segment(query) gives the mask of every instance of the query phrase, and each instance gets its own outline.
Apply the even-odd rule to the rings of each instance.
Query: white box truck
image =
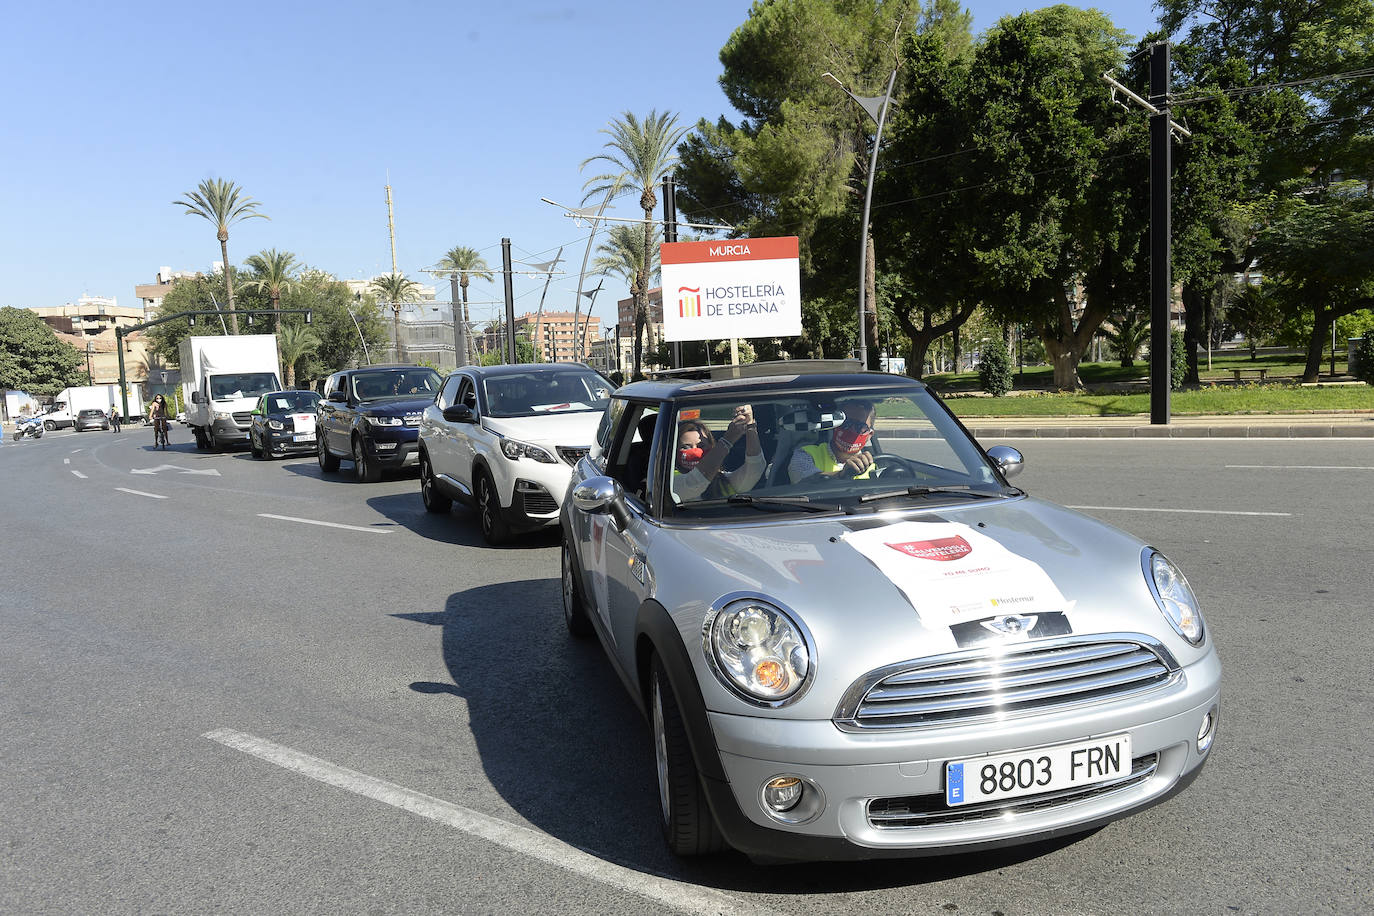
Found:
[[[47,431],[73,426],[75,418],[82,409],[98,409],[107,415],[112,405],[124,410],[119,384],[102,384],[96,385],[68,387],[54,396],[52,409],[40,417]],[[142,412],[142,402],[138,388],[129,386],[129,416],[140,416]]]
[[[253,408],[261,394],[281,389],[278,350],[275,335],[195,336],[184,338],[180,343],[179,357],[187,425],[192,429],[198,448],[207,449],[247,443]]]

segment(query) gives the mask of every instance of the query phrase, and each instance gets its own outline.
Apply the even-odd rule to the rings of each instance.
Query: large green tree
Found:
[[[165,322],[144,331],[152,354],[162,365],[179,365],[179,344],[187,336],[217,336],[228,332],[228,323],[213,316],[202,315],[195,318],[194,326],[185,317]],[[226,298],[225,280],[226,272],[213,275],[178,278],[164,297],[158,311],[158,316],[169,316],[180,312],[215,311],[215,303]]]
[[[475,364],[475,345],[472,339],[472,326],[468,304],[468,290],[471,279],[475,278],[490,281],[494,275],[484,257],[475,249],[463,246],[454,246],[439,261],[438,268],[447,271],[456,271],[456,274],[450,274],[450,280],[455,281],[461,296],[461,320],[464,330],[463,338],[466,343],[467,352],[461,355],[464,364]]]
[[[307,353],[298,366],[298,376],[317,379],[342,369],[367,363],[388,346],[388,335],[383,314],[373,295],[353,295],[346,285],[324,271],[304,267],[292,288],[284,294],[283,305],[289,309],[309,309],[312,314],[311,330],[320,341],[313,353]],[[303,318],[298,315],[285,316],[284,327],[303,324]]]
[[[260,204],[244,194],[235,183],[221,179],[206,179],[201,182],[195,191],[186,192],[183,199],[172,201],[173,205],[186,207],[185,214],[198,216],[216,225],[217,238],[220,244],[223,268],[226,280],[228,310],[234,334],[238,334],[239,330],[235,308],[235,302],[231,264],[228,257],[227,246],[230,225],[248,218],[269,218],[264,214],[255,212]]]
[[[638,202],[643,212],[642,238],[644,251],[649,254],[643,260],[635,283],[631,286],[635,315],[634,376],[641,375],[642,336],[649,312],[649,278],[652,260],[656,255],[654,212],[657,202],[655,189],[676,167],[678,159],[676,148],[687,129],[678,126],[674,114],[652,110],[642,120],[628,111],[601,131],[611,137],[603,146],[607,151],[583,160],[581,168],[597,162],[609,166],[610,170],[586,179],[584,201],[610,193],[620,185],[639,192]]]
[[[281,295],[293,285],[297,265],[295,255],[290,252],[279,252],[275,249],[267,249],[249,257],[246,261],[246,266],[252,271],[252,275],[245,281],[244,287],[267,296],[271,302],[271,307],[274,311],[280,309]],[[274,327],[281,328],[280,315],[275,317]]]
[[[392,310],[395,348],[398,361],[405,359],[400,332],[400,314],[407,302],[414,298],[419,289],[419,284],[400,273],[394,273],[375,277],[370,286],[371,290]]]
[[[17,389],[37,397],[50,397],[66,387],[83,384],[87,381],[82,354],[56,337],[52,329],[28,309],[0,307],[0,389]]]
[[[649,226],[650,232],[642,233],[640,227],[629,224],[615,224],[608,232],[606,238],[598,247],[594,267],[596,271],[616,276],[627,282],[632,297],[635,301],[634,339],[633,343],[634,363],[634,378],[640,378],[645,321],[647,317],[647,303],[642,314],[638,304],[642,294],[646,304],[648,285],[659,272],[659,253],[661,234],[656,226]]]

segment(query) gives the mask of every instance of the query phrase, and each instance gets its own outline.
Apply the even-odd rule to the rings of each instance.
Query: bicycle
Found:
[[[168,447],[169,443],[168,432],[168,421],[164,418],[160,417],[155,419],[153,423],[155,435],[155,450],[160,447],[165,451]]]

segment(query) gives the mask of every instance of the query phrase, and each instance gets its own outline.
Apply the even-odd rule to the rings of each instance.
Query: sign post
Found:
[[[661,248],[664,336],[667,341],[726,339],[732,340],[732,362],[738,362],[734,341],[739,338],[766,338],[796,336],[801,333],[801,300],[799,284],[799,245],[797,236],[690,242],[664,243]]]

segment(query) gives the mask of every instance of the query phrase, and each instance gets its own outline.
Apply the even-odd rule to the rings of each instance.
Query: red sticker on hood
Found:
[[[890,547],[915,558],[941,561],[951,561],[960,559],[972,553],[972,546],[961,536],[928,540],[886,544]]]

